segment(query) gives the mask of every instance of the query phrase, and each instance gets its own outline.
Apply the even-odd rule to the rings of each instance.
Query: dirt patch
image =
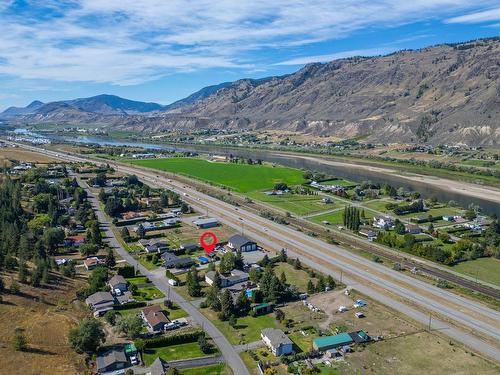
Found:
[[[10,374],[36,375],[53,374],[80,374],[86,370],[82,357],[77,355],[69,346],[67,342],[67,334],[70,329],[79,320],[89,314],[80,303],[73,303],[75,291],[83,286],[83,281],[60,278],[58,282],[49,288],[33,288],[22,284],[19,295],[3,294],[3,301],[0,305],[0,342],[0,355],[10,360],[3,361],[1,373]],[[25,352],[15,351],[12,347],[12,338],[16,327],[22,328],[28,339],[29,350]],[[11,281],[11,275],[2,274],[8,288]]]
[[[326,331],[335,331],[335,329],[351,331],[359,330],[363,330],[373,336],[381,336],[387,339],[406,335],[412,333],[419,332],[421,329],[411,322],[403,318],[384,306],[369,299],[355,291],[351,291],[350,295],[346,296],[343,290],[318,294],[309,299],[311,303],[325,312],[327,319],[318,325]],[[354,300],[363,299],[367,304],[365,307],[353,309]],[[356,318],[355,312],[364,312],[365,318]],[[346,306],[349,310],[342,313],[337,310],[341,306]]]

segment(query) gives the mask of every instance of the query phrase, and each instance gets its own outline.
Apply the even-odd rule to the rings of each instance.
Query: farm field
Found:
[[[0,148],[0,165],[10,166],[12,160],[27,162],[39,164],[46,164],[58,162],[58,160],[45,155],[18,148],[13,148],[9,147],[7,148]]]
[[[484,281],[495,285],[500,286],[500,260],[496,259],[492,257],[486,258],[481,258],[460,263],[450,268],[454,271],[470,276],[474,278],[477,276],[477,278]]]
[[[275,183],[283,182],[289,185],[296,185],[305,182],[302,171],[295,169],[284,167],[273,167],[270,165],[253,165],[217,162],[210,162],[202,159],[190,158],[171,158],[165,159],[128,160],[128,162],[135,165],[177,173],[197,178],[201,180],[219,185],[223,185],[241,193],[272,188]]]
[[[339,209],[339,210],[332,212],[316,215],[307,219],[310,221],[320,224],[324,221],[328,221],[332,225],[343,225],[343,220],[342,216],[344,211],[343,209]],[[359,207],[365,212],[365,218],[371,218],[378,215],[377,213],[369,209],[364,209],[363,207]]]
[[[354,186],[358,185],[355,182],[338,178],[340,179],[333,179],[319,182],[321,183],[319,184],[326,185],[334,185],[346,187]]]

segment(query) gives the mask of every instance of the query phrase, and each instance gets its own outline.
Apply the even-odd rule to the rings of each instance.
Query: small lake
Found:
[[[396,175],[353,168],[349,166],[335,166],[322,163],[321,159],[315,160],[308,160],[291,155],[287,156],[280,155],[278,151],[260,150],[248,150],[237,148],[202,145],[174,145],[155,143],[146,143],[95,136],[70,136],[49,134],[43,135],[29,132],[25,129],[15,129],[20,134],[25,134],[57,141],[118,146],[140,147],[151,150],[182,151],[215,153],[222,155],[227,155],[231,154],[239,157],[257,159],[290,167],[322,172],[356,182],[369,181],[382,184],[387,183],[397,187],[402,187],[410,191],[418,191],[426,198],[436,197],[440,201],[444,202],[455,201],[459,206],[467,207],[472,203],[481,207],[484,213],[491,215],[495,214],[500,217],[500,204],[484,199],[477,198],[449,191],[417,181],[410,181]]]

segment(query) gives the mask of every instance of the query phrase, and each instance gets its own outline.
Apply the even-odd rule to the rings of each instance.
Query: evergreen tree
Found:
[[[187,285],[188,289],[188,294],[192,297],[199,297],[201,294],[201,287],[200,283],[197,269],[193,266],[188,272],[186,280]]]
[[[236,300],[235,304],[235,308],[239,315],[243,316],[247,314],[249,312],[250,308],[250,301],[247,296],[245,290],[242,290],[239,294]]]
[[[238,269],[239,270],[243,270],[244,266],[244,262],[241,250],[238,250],[234,258],[234,268]]]
[[[300,270],[302,267],[301,263],[299,258],[296,258],[294,262],[294,267],[296,270]]]
[[[105,263],[108,268],[112,268],[116,265],[116,261],[114,253],[112,249],[110,248],[108,251],[107,255],[105,259]]]
[[[145,238],[146,232],[142,224],[139,224],[137,228],[136,232],[140,239],[141,237],[141,239]]]
[[[221,297],[220,298],[221,306],[221,310],[218,315],[219,319],[224,321],[228,320],[231,315],[233,314],[234,308],[234,304],[230,291],[226,288],[222,293]]]
[[[284,272],[285,271],[282,271],[280,277],[280,281],[282,284],[286,284],[287,282],[286,276]]]
[[[311,279],[310,278],[307,284],[307,291],[309,295],[314,294],[316,290],[314,285]]]
[[[279,254],[280,260],[282,262],[287,262],[287,253],[285,249],[283,247],[280,252],[280,256]]]

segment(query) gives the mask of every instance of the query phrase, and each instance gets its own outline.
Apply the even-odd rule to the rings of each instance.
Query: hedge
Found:
[[[142,301],[137,301],[135,302],[130,302],[123,304],[117,304],[113,305],[115,311],[116,310],[125,310],[135,308],[143,307],[147,306],[147,303]]]
[[[161,347],[166,346],[192,342],[197,341],[200,336],[205,333],[202,331],[197,331],[193,332],[176,335],[168,336],[163,336],[147,339],[144,340],[145,346],[147,348]]]

